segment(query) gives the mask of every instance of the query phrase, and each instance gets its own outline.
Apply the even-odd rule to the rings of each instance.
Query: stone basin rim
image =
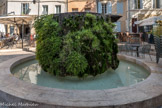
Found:
[[[20,80],[12,75],[11,71],[13,67],[26,61],[31,60],[35,58],[35,54],[30,54],[32,55],[27,55],[19,57],[16,57],[12,59],[6,61],[0,64],[0,80],[3,80],[8,78],[8,80],[5,80],[5,83],[0,83],[0,92],[3,94],[8,94],[8,95],[19,99],[17,100],[22,100],[47,105],[57,106],[78,107],[101,107],[108,106],[113,107],[118,106],[131,105],[132,103],[139,104],[146,101],[147,102],[152,101],[152,99],[157,98],[155,97],[162,99],[162,91],[160,92],[158,91],[162,88],[161,84],[159,88],[157,93],[153,93],[155,94],[149,96],[150,91],[148,89],[150,84],[150,86],[155,86],[160,84],[153,78],[155,77],[159,78],[162,74],[161,74],[154,72],[154,68],[148,65],[147,63],[142,60],[136,59],[132,57],[129,57],[124,55],[118,54],[118,58],[124,60],[132,62],[136,64],[141,65],[151,73],[149,77],[145,80],[131,86],[110,89],[100,90],[68,90],[55,88],[51,88],[40,86],[23,81]],[[132,91],[136,92],[137,94],[141,94],[141,97],[132,95]],[[126,94],[128,95],[115,95],[118,94],[122,94],[120,93]],[[121,100],[120,101],[121,98],[126,98]],[[143,86],[142,90],[141,86]],[[148,90],[148,92],[144,91]],[[161,70],[162,72],[162,67]]]

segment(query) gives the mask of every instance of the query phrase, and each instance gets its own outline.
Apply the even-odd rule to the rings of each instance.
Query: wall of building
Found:
[[[41,15],[43,14],[43,5],[48,5],[48,14],[55,14],[56,12],[56,7],[54,6],[58,5],[61,5],[61,13],[67,12],[67,0],[56,0],[58,1],[52,0],[39,0],[40,1],[39,4],[39,9],[38,6],[38,2],[37,2],[38,0],[36,0],[36,3],[33,3],[33,0],[0,0],[0,15],[23,15],[22,12],[22,3],[29,3],[29,10],[30,8],[29,14],[26,15],[32,15],[37,16],[38,14]],[[18,27],[14,25],[9,24],[5,26],[7,26],[6,32],[7,30],[7,33],[10,33],[10,27],[13,26],[14,26],[14,33],[20,33],[21,29],[21,27]],[[33,27],[31,27],[31,33],[34,34],[34,32],[35,32]],[[13,14],[10,14],[11,13]]]
[[[13,10],[15,13],[15,15],[22,15],[21,8],[21,4],[24,3],[29,3],[29,6],[30,10],[29,15],[38,15],[38,7],[38,3],[35,3],[34,5],[33,0],[25,0],[27,1],[21,0],[11,0],[13,1],[8,1],[8,13],[12,12]],[[39,7],[40,5],[39,12],[40,13],[39,16],[40,15],[44,14],[42,13],[43,11],[43,7],[41,6],[46,5],[48,5],[48,14],[52,14],[56,13],[55,6],[57,5],[61,5],[61,11],[62,13],[67,11],[67,6],[66,8],[67,4],[66,6],[66,0],[56,0],[58,1],[50,0],[40,0],[40,4]]]
[[[0,15],[2,15],[6,14],[6,7],[7,3],[6,5],[6,0],[0,0]]]
[[[7,13],[6,10],[6,0],[0,0],[0,16],[3,15],[5,15]],[[1,32],[5,34],[6,32],[5,25],[0,23],[0,34]]]
[[[112,14],[115,14],[123,16],[119,19],[118,23],[119,21],[120,23],[120,31],[122,32],[126,32],[127,31],[126,27],[127,21],[127,0],[112,0]],[[120,7],[119,5],[120,3]]]
[[[115,31],[118,32],[126,32],[127,30],[125,25],[127,24],[127,20],[126,22],[127,16],[127,0],[111,0],[111,2],[108,2],[107,5],[107,13],[105,14],[115,14],[123,16],[114,24],[116,24],[116,28]],[[98,13],[102,13],[102,6],[100,2],[98,2]]]
[[[78,12],[84,12],[86,8],[90,8],[90,11],[93,12],[97,12],[96,0],[68,0],[68,12],[72,12],[73,9],[78,9]]]
[[[143,8],[141,9],[134,9],[134,4],[133,0],[131,0],[130,3],[130,8],[131,6],[130,11],[130,23],[129,21],[130,28],[130,32],[132,32],[132,19],[135,18],[139,21],[140,20],[141,20],[154,16],[158,16],[162,15],[162,8],[153,8],[153,0],[143,0],[142,4],[143,2]],[[139,31],[138,29],[137,32]]]

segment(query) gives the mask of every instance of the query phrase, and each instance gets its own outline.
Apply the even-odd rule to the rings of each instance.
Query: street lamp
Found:
[[[102,3],[100,4],[106,4],[110,1],[112,0],[98,0]],[[111,18],[109,14],[109,20],[111,23]],[[103,14],[105,14],[104,12]]]
[[[109,3],[107,2],[112,0],[100,0],[98,0],[102,3],[100,4],[106,4]]]
[[[38,19],[40,15],[40,0],[38,0]]]

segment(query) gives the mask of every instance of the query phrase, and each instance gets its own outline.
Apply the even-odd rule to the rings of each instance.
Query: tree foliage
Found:
[[[60,24],[53,15],[43,16],[35,21],[35,25],[36,33],[38,34],[37,43],[36,53],[36,57],[43,70],[57,76],[74,76],[83,77],[89,75],[97,76],[95,75],[100,74],[101,74],[105,72],[108,68],[116,69],[118,67],[119,61],[117,58],[117,54],[118,50],[114,35],[113,34],[113,29],[115,26],[113,23],[104,21],[105,20],[101,17],[97,17],[91,14],[87,14],[84,16],[71,16],[67,18],[64,18],[63,22]]]

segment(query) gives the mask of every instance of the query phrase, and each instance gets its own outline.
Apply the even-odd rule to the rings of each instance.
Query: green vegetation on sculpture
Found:
[[[36,20],[35,25],[36,33],[38,34],[37,43],[36,53],[36,57],[43,70],[52,74],[56,76],[74,76],[83,77],[91,75],[94,76],[104,73],[109,68],[115,69],[119,66],[119,61],[117,57],[118,48],[116,42],[115,37],[113,33],[113,29],[115,26],[113,23],[104,21],[105,20],[101,17],[97,17],[91,14],[87,14],[83,16],[71,16],[67,18],[64,18],[62,22],[60,24],[55,16],[54,18],[53,15],[43,16],[39,19]]]

